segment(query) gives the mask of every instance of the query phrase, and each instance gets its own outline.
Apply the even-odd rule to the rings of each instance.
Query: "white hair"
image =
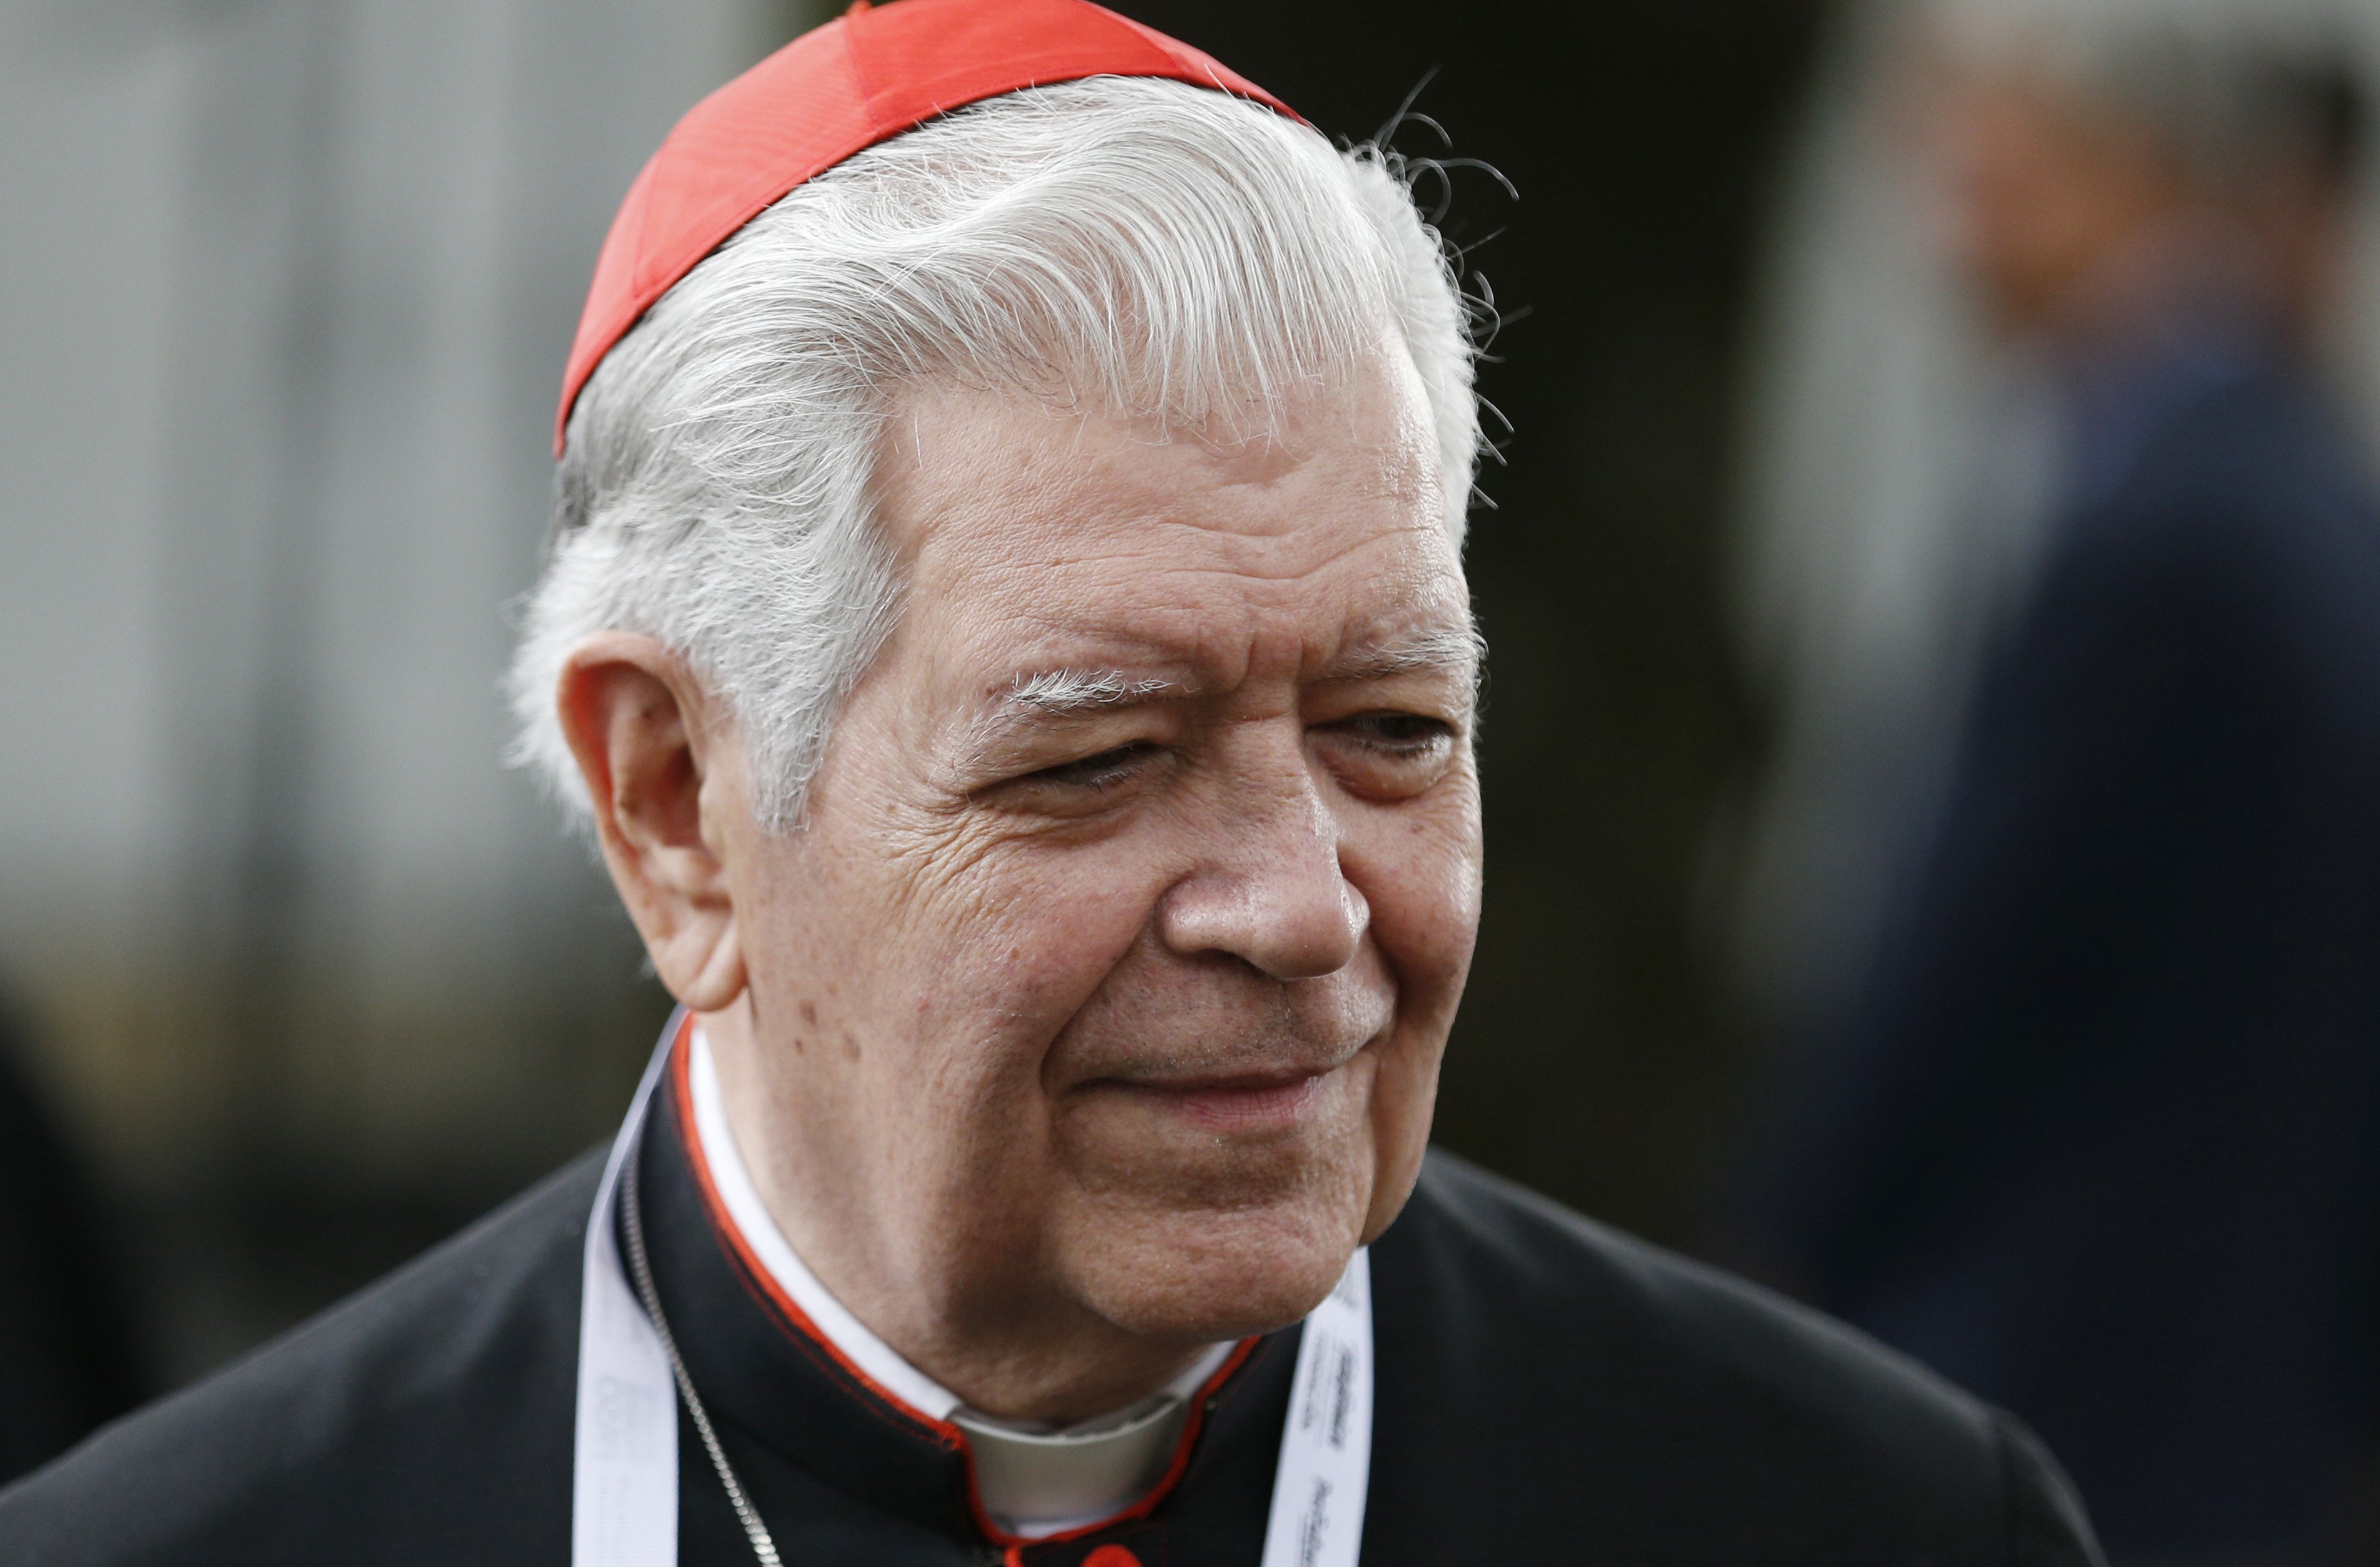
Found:
[[[605,628],[649,634],[678,652],[733,715],[750,761],[756,815],[773,830],[795,826],[837,709],[896,618],[901,585],[870,509],[879,429],[896,394],[921,382],[1005,388],[1179,428],[1265,412],[1401,337],[1430,401],[1448,498],[1445,527],[1460,543],[1479,440],[1471,314],[1446,249],[1416,210],[1399,160],[1373,148],[1335,151],[1319,133],[1248,102],[1176,81],[1107,77],[1010,94],[953,113],[864,152],[787,195],[686,274],[605,358],[577,399],[556,477],[554,537],[507,683],[519,726],[513,755],[585,818],[587,798],[555,712],[558,674],[574,647]]]

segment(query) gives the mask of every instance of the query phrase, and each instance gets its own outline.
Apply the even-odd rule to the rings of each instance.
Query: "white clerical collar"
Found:
[[[799,1257],[762,1203],[736,1146],[708,1039],[698,1026],[692,1030],[688,1068],[695,1136],[727,1217],[783,1292],[833,1345],[877,1385],[930,1420],[956,1424],[968,1433],[983,1504],[1016,1536],[1039,1537],[1093,1524],[1126,1509],[1158,1482],[1179,1439],[1191,1400],[1230,1356],[1233,1343],[1216,1344],[1158,1394],[1124,1411],[1062,1428],[1000,1421],[965,1408],[959,1398],[907,1362],[841,1304]]]

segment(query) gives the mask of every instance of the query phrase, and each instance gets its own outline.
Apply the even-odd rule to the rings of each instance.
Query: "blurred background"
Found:
[[[1492,863],[1483,943],[1445,1075],[1439,1140],[1603,1219],[1744,1269],[1849,1318],[2031,1420],[2070,1464],[2119,1562],[2380,1561],[2380,519],[2366,493],[2380,431],[2380,250],[2362,153],[2380,55],[2373,0],[1606,0],[1598,5],[1126,0],[1123,10],[1217,53],[1340,137],[1369,137],[1421,90],[1398,137],[1505,317],[1481,388],[1509,422],[1469,556],[1494,664],[1484,744]],[[666,1007],[603,881],[521,777],[504,771],[497,677],[544,528],[552,395],[601,230],[638,164],[691,102],[823,14],[781,0],[0,0],[0,1479],[285,1329],[610,1133]]]

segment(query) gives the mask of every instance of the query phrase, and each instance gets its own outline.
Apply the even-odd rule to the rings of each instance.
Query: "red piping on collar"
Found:
[[[972,1448],[965,1432],[953,1423],[929,1416],[869,1377],[790,1297],[751,1247],[719,1195],[694,1118],[690,1077],[691,1043],[697,1017],[689,1010],[673,1044],[670,1066],[682,1139],[710,1221],[749,1279],[778,1311],[782,1322],[825,1354],[887,1411],[921,1428],[946,1450],[956,1450],[965,1458],[968,1507],[978,1527],[988,1539],[1005,1548],[1005,1561],[1017,1564],[1025,1549],[1074,1540],[1147,1517],[1165,1500],[1184,1474],[1210,1400],[1247,1359],[1260,1340],[1253,1337],[1241,1341],[1222,1364],[1201,1385],[1189,1403],[1184,1428],[1167,1469],[1154,1487],[1136,1502],[1111,1516],[1082,1527],[1039,1537],[1021,1537],[1000,1527],[982,1500]]]

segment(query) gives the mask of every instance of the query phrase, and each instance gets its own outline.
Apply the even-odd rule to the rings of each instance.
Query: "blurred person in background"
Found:
[[[2380,527],[2352,439],[2317,367],[2333,313],[2366,111],[2350,56],[2315,30],[2257,27],[2205,8],[2110,4],[1935,6],[1919,90],[1908,92],[1953,269],[2004,369],[1949,523],[1992,536],[1942,546],[1943,569],[1931,686],[1901,723],[1870,715],[1900,758],[1866,801],[1837,797],[1882,861],[1874,928],[1841,981],[1842,1005],[1800,1018],[1838,1037],[1793,1060],[1806,1074],[1735,1221],[1765,1270],[2033,1422],[2069,1463],[2117,1561],[2286,1561],[2348,1553],[2380,1425]]]

